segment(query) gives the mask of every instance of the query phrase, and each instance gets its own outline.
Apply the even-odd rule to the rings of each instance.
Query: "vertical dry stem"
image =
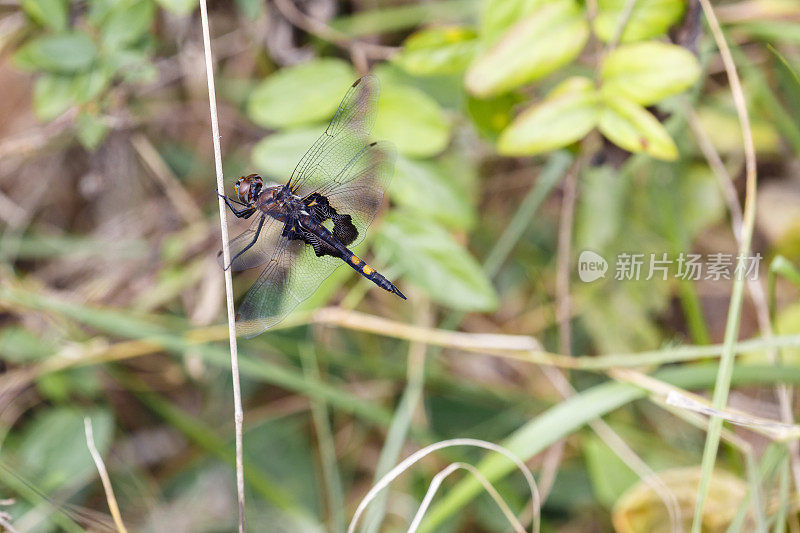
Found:
[[[244,533],[245,526],[244,509],[243,445],[242,434],[243,416],[239,378],[238,357],[231,271],[227,269],[224,273],[231,361],[235,424],[236,456],[236,470],[239,516],[239,532]],[[200,5],[208,88],[215,165],[218,194],[224,195],[224,185],[221,154],[219,127],[217,113],[213,67],[208,16],[206,0],[200,0]],[[231,259],[230,255],[225,203],[220,195],[218,199],[224,265],[230,264]]]
[[[105,465],[101,456],[95,445],[91,420],[88,416],[84,418],[86,440],[88,448],[95,464],[102,482],[109,508],[116,527],[118,532],[123,533],[128,533],[123,521],[121,515]]]

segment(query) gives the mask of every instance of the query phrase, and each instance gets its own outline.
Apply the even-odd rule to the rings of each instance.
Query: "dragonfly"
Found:
[[[393,173],[396,156],[392,143],[371,141],[369,135],[375,120],[380,85],[376,77],[368,75],[359,79],[349,88],[327,128],[299,161],[286,184],[265,187],[263,178],[256,174],[239,177],[235,185],[236,199],[220,195],[236,217],[254,220],[248,229],[230,241],[231,264],[223,265],[222,252],[217,255],[222,267],[238,271],[261,267],[262,272],[240,304],[236,317],[237,335],[253,337],[280,322],[301,302],[309,297],[338,266],[346,264],[379,287],[405,300],[406,296],[391,282],[350,250],[360,243],[382,204],[384,193]]]

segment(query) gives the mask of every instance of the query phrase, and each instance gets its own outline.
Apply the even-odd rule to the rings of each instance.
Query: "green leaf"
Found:
[[[53,343],[42,337],[36,335],[21,327],[15,326],[6,326],[0,333],[0,353],[2,353],[5,361],[17,363],[23,363],[45,359],[49,356],[52,356],[55,350]]]
[[[39,120],[46,121],[54,119],[75,104],[86,103],[96,98],[110,84],[110,78],[99,69],[95,69],[78,75],[70,76],[55,74],[45,74],[37,78],[34,85],[33,102],[34,113]]]
[[[264,12],[264,3],[259,0],[236,0],[236,4],[239,10],[246,17],[250,20],[253,21],[257,20],[260,15]]]
[[[66,483],[75,484],[95,474],[95,467],[86,444],[83,416],[89,416],[92,421],[95,444],[102,455],[107,451],[111,441],[113,426],[113,419],[110,413],[104,410],[96,409],[82,411],[64,407],[57,407],[40,411],[26,426],[18,447],[21,471],[25,476],[36,480],[40,488],[47,491],[61,486]]]
[[[466,27],[455,26],[451,27],[426,29],[413,34],[404,42],[401,52],[393,58],[394,62],[409,73],[418,76],[457,74],[463,72],[474,58],[478,44],[477,35],[474,30]]]
[[[87,21],[93,26],[100,27],[106,17],[108,17],[112,11],[122,5],[122,0],[92,0],[88,4]]]
[[[376,239],[379,254],[384,253],[401,269],[407,279],[424,290],[432,300],[449,307],[467,311],[487,311],[495,309],[498,303],[496,292],[475,259],[447,232],[434,222],[421,217],[417,213],[397,210],[387,216]]]
[[[101,39],[104,47],[109,50],[117,50],[136,42],[146,34],[152,25],[155,12],[154,4],[149,0],[136,0],[117,5],[104,20],[101,29]]]
[[[254,165],[265,177],[269,177],[279,181],[286,181],[302,157],[310,147],[325,130],[325,124],[320,124],[312,127],[277,132],[267,136],[255,145],[252,152],[252,160]]]
[[[635,153],[643,152],[655,158],[668,161],[675,160],[678,156],[678,151],[674,142],[662,124],[644,108],[633,102],[622,98],[605,98],[598,125],[601,132],[615,144],[626,150]]]
[[[37,78],[34,85],[33,100],[33,109],[37,119],[44,122],[52,120],[59,116],[77,102],[76,96],[73,89],[74,82],[72,77],[52,74],[46,74]]]
[[[481,21],[481,37],[485,44],[493,44],[497,39],[501,35],[509,28],[521,19],[529,15],[546,3],[546,0],[488,0],[482,14]]]
[[[722,221],[727,211],[725,201],[721,194],[719,184],[708,166],[696,164],[688,167],[681,173],[677,191],[677,201],[681,207],[681,215],[682,223],[689,235],[691,242],[706,228]]]
[[[71,77],[72,90],[75,98],[78,103],[86,103],[94,100],[108,87],[111,82],[111,76],[103,69],[93,69],[91,70]]]
[[[611,508],[614,504],[625,491],[639,480],[638,476],[598,437],[592,434],[584,437],[582,444],[583,452],[592,486],[597,499],[607,508]]]
[[[606,56],[601,67],[602,87],[603,93],[615,97],[622,97],[643,105],[650,105],[672,95],[680,93],[693,85],[700,77],[700,66],[695,56],[687,50],[677,45],[653,41],[622,45]]]
[[[634,5],[623,31],[620,42],[625,43],[643,40],[663,34],[674,24],[680,20],[685,10],[685,0],[637,0]],[[595,33],[602,41],[607,42],[614,38],[626,7],[628,0],[598,0],[598,12],[593,24]]]
[[[450,227],[460,229],[468,229],[475,223],[476,213],[463,187],[458,184],[443,165],[436,161],[422,161],[401,157],[397,159],[395,174],[389,188],[392,199],[398,204],[411,210],[415,210]]]
[[[382,91],[378,105],[378,112],[372,135],[376,139],[381,139],[393,142],[400,153],[414,157],[429,157],[437,154],[446,148],[450,138],[451,126],[439,104],[425,93],[411,86],[387,84]]]
[[[591,250],[601,254],[605,253],[615,237],[621,236],[625,222],[624,218],[627,193],[626,183],[613,168],[607,165],[601,166],[590,166],[581,173],[581,187],[575,219],[575,250]],[[607,273],[606,277],[611,277],[614,273]]]
[[[38,23],[58,31],[62,31],[66,29],[68,21],[68,4],[66,0],[22,0],[20,5],[27,15]]]
[[[529,108],[519,115],[501,135],[498,141],[498,152],[507,155],[530,155],[549,151],[566,146],[582,138],[596,126],[599,115],[598,98],[590,79],[575,77],[567,80],[555,88],[545,100]]]
[[[40,70],[59,73],[72,73],[88,69],[97,56],[97,50],[92,40],[86,33],[75,31],[43,36],[32,39],[14,53],[14,62],[19,68],[31,71]]]
[[[150,53],[145,50],[134,48],[119,48],[107,53],[104,58],[104,66],[113,73],[122,78],[123,81],[129,83],[153,81],[157,78],[158,72],[152,61]]]
[[[514,93],[507,93],[503,95],[484,99],[467,95],[466,106],[466,111],[473,124],[481,134],[494,142],[499,135],[511,122],[513,108],[522,101],[521,95]]]
[[[277,128],[295,126],[318,122],[332,117],[350,85],[355,81],[355,75],[349,64],[341,60],[329,58],[310,61],[278,71],[270,76],[255,88],[250,97],[247,108],[248,116],[258,125],[269,128]]]
[[[190,14],[198,7],[198,0],[156,0],[161,7],[167,11],[177,15],[184,16]],[[241,2],[237,2],[238,5]]]
[[[108,126],[103,122],[102,117],[84,112],[81,112],[76,119],[76,132],[79,140],[85,148],[92,151],[96,149],[105,138],[109,130]]]
[[[714,132],[710,136],[710,140],[717,150],[724,153],[741,153],[743,149],[743,143],[740,125],[735,111],[708,106],[702,106],[696,112],[705,132]],[[773,123],[755,116],[751,116],[751,127],[754,145],[758,153],[778,153],[781,148],[781,138]]]
[[[575,59],[583,48],[589,36],[589,27],[583,12],[573,0],[559,0],[543,6],[511,27],[495,45],[477,58],[467,71],[465,83],[471,94],[484,97],[504,93],[550,74]]]

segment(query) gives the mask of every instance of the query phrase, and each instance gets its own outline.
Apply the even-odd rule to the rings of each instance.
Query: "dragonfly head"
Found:
[[[263,180],[259,175],[255,174],[240,177],[236,182],[235,189],[239,200],[244,203],[249,205],[255,202],[261,193],[263,186]]]

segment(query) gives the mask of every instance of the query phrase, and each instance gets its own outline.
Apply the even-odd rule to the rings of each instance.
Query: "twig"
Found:
[[[163,188],[167,197],[187,224],[195,223],[203,218],[201,211],[193,199],[186,191],[151,142],[145,135],[138,133],[131,138],[131,143],[139,155],[150,169]]]
[[[751,244],[755,217],[757,176],[755,151],[746,103],[737,70],[721,28],[709,0],[700,0],[701,4],[725,66],[741,128],[745,152],[746,190],[742,229],[739,240],[739,267],[744,266]],[[734,363],[734,346],[738,336],[745,276],[739,276],[734,282],[730,302],[724,338],[724,345],[711,406],[718,410],[724,408],[727,400]],[[717,453],[723,419],[712,415],[710,421],[703,454],[702,469],[692,527],[692,533],[700,533],[705,502]]]
[[[239,514],[238,533],[245,533],[245,505],[243,459],[243,443],[242,436],[243,414],[239,379],[238,352],[235,323],[235,318],[231,270],[224,270],[227,307],[228,331],[230,346],[234,408],[236,451],[236,471]],[[208,87],[209,101],[218,196],[224,194],[224,182],[221,153],[219,128],[216,105],[215,88],[208,16],[206,0],[200,0],[201,16]],[[230,264],[229,237],[226,216],[226,207],[221,196],[217,199],[219,207],[223,258],[224,264]]]
[[[427,509],[441,484],[450,474],[460,469],[464,469],[470,472],[483,486],[497,504],[506,518],[517,533],[525,533],[525,529],[494,487],[478,469],[471,464],[460,462],[453,462],[435,475],[408,529],[408,533],[416,533]]]
[[[581,158],[579,158],[568,172],[564,180],[563,195],[558,234],[558,247],[556,261],[556,311],[558,322],[560,345],[560,352],[568,355],[572,352],[571,339],[570,285],[569,284],[571,247],[575,205],[577,194],[577,180],[581,165]]]
[[[309,33],[359,54],[363,54],[376,59],[388,59],[398,52],[399,48],[374,44],[352,39],[348,35],[333,28],[307,15],[297,8],[291,0],[275,0],[274,4],[285,18],[297,27]]]
[[[614,33],[607,45],[605,52],[605,56],[616,47],[620,42],[631,16],[637,0],[627,0],[625,4],[620,18],[617,22]]]
[[[20,533],[13,526],[10,522],[10,518],[4,513],[0,513],[0,525],[8,531],[8,533]]]
[[[415,452],[397,465],[375,484],[359,503],[348,528],[348,533],[354,533],[360,519],[370,502],[395,479],[414,464],[429,454],[440,449],[456,446],[470,446],[482,448],[494,451],[503,455],[512,461],[523,474],[528,484],[532,496],[533,530],[538,532],[540,520],[540,499],[537,487],[532,474],[524,462],[510,451],[502,446],[482,440],[467,438],[461,438],[437,442]]]
[[[582,157],[576,160],[569,168],[564,179],[561,211],[560,212],[556,261],[556,284],[555,288],[556,306],[556,314],[559,336],[559,349],[561,353],[569,355],[572,350],[571,322],[572,318],[569,281],[570,277],[570,262],[572,247],[572,237],[575,205],[577,197],[577,179],[582,166]],[[547,451],[542,464],[540,485],[542,498],[546,499],[553,485],[563,454],[565,443],[563,439],[553,444]],[[568,384],[568,379],[559,369],[543,368],[546,377],[554,384],[558,381]]]
[[[124,525],[108,474],[106,467],[100,454],[96,447],[93,436],[93,429],[90,417],[84,417],[85,433],[87,446],[93,459],[101,479],[110,511],[117,529],[120,533],[127,533],[127,529]]]

